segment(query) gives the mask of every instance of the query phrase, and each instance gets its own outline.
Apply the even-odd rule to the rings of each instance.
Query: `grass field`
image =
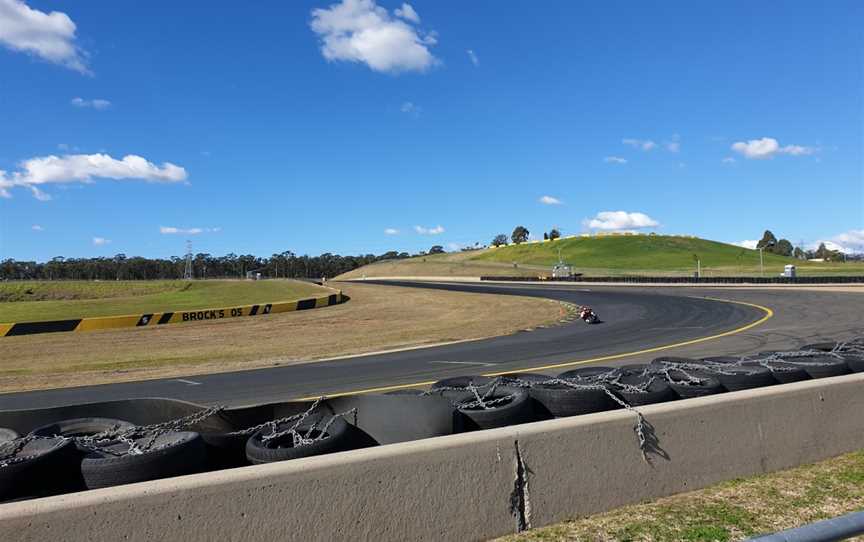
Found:
[[[132,328],[79,333],[54,333],[0,338],[0,392],[6,392],[157,378],[178,377],[306,362],[325,357],[356,354],[402,347],[502,335],[559,321],[563,314],[561,304],[545,299],[402,288],[351,283],[338,285],[351,299],[348,303],[314,310],[143,328]]]
[[[695,255],[700,259],[703,276],[760,276],[760,260],[758,251],[718,242],[689,237],[653,235],[634,235],[629,236],[602,236],[561,239],[553,242],[529,243],[479,251],[465,252],[420,257],[397,261],[380,262],[348,273],[338,278],[382,277],[387,276],[463,276],[502,275],[525,276],[549,275],[559,256],[574,267],[574,271],[589,276],[639,275],[644,276],[691,276],[696,269]],[[808,262],[764,253],[764,276],[778,276],[786,264],[796,264],[800,276],[829,275],[864,275],[864,263],[822,262]]]
[[[607,513],[550,526],[503,538],[498,542],[571,541],[662,541],[723,542],[746,539],[759,534],[774,532],[857,511],[864,507],[864,452],[860,451],[821,462],[775,473],[727,482],[701,490],[658,500],[654,502],[625,507]]]
[[[309,283],[286,280],[247,281],[233,280],[209,280],[188,282],[182,281],[44,281],[0,283],[0,322],[23,322],[99,316],[105,316],[225,307],[268,302],[287,301],[326,293],[330,290]]]

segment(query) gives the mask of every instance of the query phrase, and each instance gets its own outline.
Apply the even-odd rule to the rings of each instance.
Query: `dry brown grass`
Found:
[[[309,311],[189,324],[178,324],[142,329],[127,329],[86,333],[62,333],[2,338],[2,359],[0,363],[0,392],[19,391],[220,372],[295,363],[335,356],[356,354],[403,347],[501,335],[557,321],[562,315],[562,306],[555,302],[541,299],[345,283],[338,285],[352,299],[346,304]]]
[[[864,508],[864,450],[814,464],[742,480],[735,480],[700,490],[662,499],[649,503],[625,507],[607,513],[534,530],[503,538],[501,542],[557,541],[660,541],[675,540],[698,541],[722,541],[742,540],[758,534],[778,531],[837,516]]]

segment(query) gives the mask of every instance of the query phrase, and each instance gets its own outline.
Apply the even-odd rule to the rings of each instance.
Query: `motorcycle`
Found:
[[[579,318],[588,324],[593,324],[598,323],[599,319],[595,312],[589,307],[581,307]]]

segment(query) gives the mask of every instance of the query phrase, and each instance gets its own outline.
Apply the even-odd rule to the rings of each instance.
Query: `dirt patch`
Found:
[[[346,304],[309,311],[189,324],[176,324],[144,329],[128,329],[87,333],[63,333],[1,338],[4,358],[0,362],[0,392],[52,388],[220,372],[299,363],[336,356],[357,354],[404,347],[509,334],[524,329],[557,322],[566,312],[559,302],[534,298],[404,288],[363,284],[339,284],[351,300]]]

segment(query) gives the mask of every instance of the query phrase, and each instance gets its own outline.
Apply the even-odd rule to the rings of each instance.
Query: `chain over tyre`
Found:
[[[763,367],[768,369],[776,381],[783,384],[797,382],[811,379],[811,376],[801,366],[781,360],[775,359],[760,359],[757,356],[755,359],[742,363],[742,367]]]
[[[612,386],[612,390],[625,402],[631,406],[639,406],[664,402],[676,399],[676,396],[667,382],[662,378],[655,375],[650,375],[635,373],[625,373],[620,376]]]
[[[461,396],[454,398],[454,405],[461,416],[462,428],[457,422],[457,429],[488,429],[530,422],[535,420],[534,411],[528,393],[525,389],[500,386],[488,393],[479,392],[482,398],[482,402],[477,400],[476,395],[472,392],[465,392]]]
[[[290,433],[271,439],[267,439],[267,435],[276,434],[290,428],[295,422],[276,426],[275,432],[270,428],[265,428],[258,431],[249,438],[246,445],[246,452],[248,460],[253,464],[261,464],[320,455],[352,449],[348,424],[342,417],[324,420],[318,417],[302,421],[295,429],[296,434],[305,436],[310,440],[299,445],[295,444],[294,434]],[[326,431],[321,431],[326,426]]]
[[[764,367],[756,366],[743,367],[729,364],[721,364],[703,360],[702,362],[706,372],[716,377],[725,388],[729,391],[737,391],[774,385],[778,383],[772,374],[770,370]]]
[[[599,412],[617,408],[617,404],[610,398],[604,386],[598,385],[594,387],[578,387],[578,383],[573,386],[562,383],[542,383],[532,387],[529,392],[532,398],[543,406],[553,417],[564,417]]]
[[[87,489],[93,489],[196,473],[202,469],[206,460],[206,448],[203,440],[197,432],[184,432],[170,432],[157,436],[149,449],[137,454],[129,453],[129,445],[124,442],[117,442],[88,451],[81,463],[81,472]],[[146,436],[132,439],[136,444],[151,443],[151,437]]]
[[[716,377],[702,373],[673,368],[661,372],[657,371],[658,376],[662,376],[666,381],[677,397],[683,399],[707,396],[725,392],[725,389]]]
[[[851,373],[846,361],[841,357],[827,354],[825,355],[802,356],[783,358],[787,362],[795,364],[801,367],[813,378],[821,378],[837,376]]]
[[[80,455],[72,440],[61,438],[38,438],[29,440],[25,437],[16,441],[8,441],[0,445],[0,501],[8,499],[21,497],[44,496],[78,490],[82,488],[79,469]],[[19,450],[11,457],[6,457],[13,448]]]
[[[79,418],[63,420],[38,427],[31,431],[32,435],[43,437],[57,436],[76,439],[96,436],[102,434],[106,435],[126,432],[134,428],[134,424],[127,421],[113,418],[89,417],[91,418]],[[86,451],[79,443],[79,448]]]

